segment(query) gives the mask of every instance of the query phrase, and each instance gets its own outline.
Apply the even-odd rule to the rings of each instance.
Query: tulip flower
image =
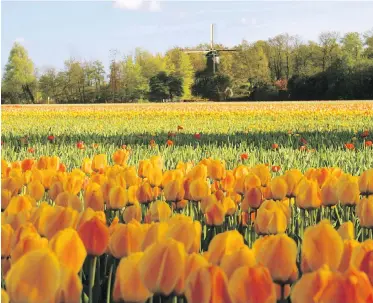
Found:
[[[283,209],[279,204],[279,202],[275,202],[272,200],[267,200],[261,205],[257,212],[256,218],[254,224],[255,229],[256,233],[261,234],[271,234],[284,233],[287,227],[288,223],[287,217]]]
[[[366,273],[371,282],[373,282],[373,240],[371,239],[365,241],[359,245],[356,245],[352,252],[350,264],[357,269]]]
[[[371,228],[373,227],[373,214],[372,216],[373,210],[373,196],[369,196],[368,198],[364,197],[366,198],[361,199],[356,208],[356,213],[360,221],[360,226],[364,227]]]
[[[92,183],[86,190],[84,196],[84,202],[85,208],[92,208],[92,209],[97,211],[104,210],[104,199],[100,184],[94,183]]]
[[[50,188],[48,192],[48,197],[54,201],[60,193],[64,192],[63,185],[63,183],[59,181],[56,181],[52,183]]]
[[[172,239],[167,239],[150,246],[145,252],[139,263],[139,269],[140,277],[146,288],[155,293],[159,293],[168,296],[173,292],[178,282],[184,273],[185,269],[185,262],[186,256],[183,244]]]
[[[272,277],[273,281],[279,284],[286,284],[294,279],[294,274],[296,271],[297,246],[294,240],[286,235],[282,234],[280,235],[274,235],[265,237],[261,243],[257,241],[254,244],[253,250],[254,250],[257,262],[267,267],[269,270]]]
[[[316,300],[324,290],[333,279],[333,274],[327,265],[324,266],[313,272],[303,274],[300,280],[297,281],[294,286],[291,293],[291,303],[310,303],[321,302]]]
[[[311,270],[314,271],[320,268],[325,264],[329,266],[331,270],[337,270],[342,258],[343,250],[343,242],[337,231],[333,227],[328,220],[324,220],[316,225],[307,228],[304,234],[302,246],[302,252],[303,252]]]
[[[9,297],[7,293],[4,289],[1,289],[1,302],[4,303],[9,303]]]
[[[49,248],[55,253],[59,260],[61,264],[64,268],[68,268],[76,274],[79,272],[82,267],[87,254],[84,244],[80,238],[77,232],[72,228],[67,228],[60,231],[53,236],[49,243]],[[73,251],[75,253],[70,253]]]
[[[342,240],[351,240],[355,239],[354,224],[350,221],[347,222],[344,222],[338,229],[338,234],[341,236]]]
[[[337,190],[338,178],[332,175],[325,182],[321,188],[321,193],[322,205],[327,206],[333,206],[337,204],[338,204],[339,200],[337,194]]]
[[[88,254],[94,256],[100,256],[105,252],[109,242],[109,232],[108,227],[96,216],[91,219],[83,223],[78,229],[78,233],[80,237],[83,242],[85,247]]]
[[[112,188],[111,189],[109,193],[109,200],[107,204],[107,208],[110,209],[120,209],[124,207],[127,203],[128,199],[128,194],[126,190],[122,187],[120,186],[116,186]]]
[[[208,186],[208,184],[205,180],[200,178],[201,179],[196,179],[190,183],[190,187],[189,189],[192,201],[201,201],[202,199],[210,194],[210,190]]]
[[[321,192],[317,182],[316,181],[308,180],[304,178],[300,182],[297,187],[296,203],[299,208],[306,209],[314,209],[320,207],[321,203]]]
[[[166,236],[174,239],[184,244],[185,251],[189,254],[195,252],[195,253],[199,252],[200,248],[201,241],[202,227],[200,221],[194,221],[186,219],[183,219],[172,225],[168,230]]]
[[[55,302],[80,302],[81,295],[83,288],[82,282],[78,275],[74,271],[67,268],[61,266],[60,271],[61,275],[60,276],[60,283],[59,288],[57,292]]]
[[[26,254],[17,261],[11,268],[6,277],[6,286],[10,301],[15,303],[22,302],[34,303],[49,302],[53,302],[60,285],[60,275],[61,269],[57,256],[47,248],[35,250]]]
[[[35,233],[31,233],[27,235],[26,235],[19,241],[18,242],[14,248],[11,253],[11,260],[12,266],[23,256],[32,251],[37,250],[41,248],[47,248],[48,246],[48,240],[45,238],[40,237],[40,235]]]
[[[120,149],[113,153],[112,158],[114,162],[115,163],[122,166],[125,166],[129,158],[130,154],[130,153],[128,150]]]
[[[207,167],[208,172],[208,176],[212,179],[220,181],[221,179],[225,178],[226,174],[225,167],[225,163],[219,160],[211,160],[208,166]]]
[[[288,186],[286,180],[283,176],[279,176],[274,178],[271,180],[270,189],[271,187],[272,196],[274,200],[281,200],[285,198],[288,192]]]
[[[145,235],[143,231],[140,226],[133,223],[129,223],[127,224],[118,224],[114,231],[110,237],[109,245],[109,249],[111,253],[115,258],[120,259],[128,256],[133,253],[141,251],[142,245]]]
[[[13,236],[14,232],[13,228],[8,224],[3,224],[5,225],[1,225],[1,257],[4,258],[10,256],[11,250],[11,240]]]
[[[122,215],[124,223],[129,223],[130,221],[135,220],[139,222],[141,222],[142,218],[142,212],[141,207],[138,202],[134,204],[131,204],[127,205],[123,212],[123,215]]]
[[[257,176],[259,177],[261,183],[260,186],[267,186],[271,178],[271,175],[269,169],[266,165],[262,164],[259,164],[252,168],[252,172]]]
[[[138,201],[142,204],[147,204],[153,201],[154,199],[154,195],[150,184],[146,182],[140,185],[137,192],[137,197]]]
[[[355,205],[359,202],[360,198],[360,195],[359,186],[357,182],[357,178],[355,178],[351,176],[346,176],[340,178],[336,186],[336,190],[337,196],[339,200],[342,205]]]
[[[343,272],[347,270],[349,268],[351,261],[352,254],[355,248],[357,248],[360,244],[361,243],[357,241],[352,239],[348,239],[350,240],[344,240],[344,246],[342,258],[338,268],[338,271]]]
[[[225,219],[226,211],[223,206],[221,202],[217,202],[215,203],[211,203],[207,206],[205,210],[206,220],[206,224],[209,226],[219,226],[223,224]]]
[[[220,266],[226,274],[228,279],[230,279],[232,275],[236,270],[237,269],[243,266],[254,267],[256,264],[256,260],[254,252],[249,248],[246,246],[244,246],[240,249],[236,251],[231,254],[223,256],[222,260],[221,261]]]
[[[162,222],[168,219],[171,215],[171,209],[167,203],[163,201],[157,201],[151,204],[150,210],[151,220],[154,222]]]
[[[219,265],[222,259],[225,255],[230,254],[240,249],[244,246],[244,240],[242,235],[236,230],[228,231],[219,234],[214,237],[209,244],[208,249],[209,255],[210,253],[209,260],[211,264]]]
[[[115,282],[113,292],[113,298],[116,302],[122,300],[126,302],[143,302],[153,295],[147,288],[142,281],[140,276],[139,265],[140,262],[143,257],[144,253],[139,252],[131,255],[126,258],[122,258],[117,269],[116,274]]]
[[[217,302],[232,303],[233,301],[228,288],[228,280],[224,272],[220,267],[213,265],[208,265],[210,266],[201,267],[191,274],[188,279],[186,283],[185,291],[185,295],[188,303],[198,303],[202,302],[217,303]]]
[[[171,202],[176,202],[180,201],[184,199],[185,191],[183,185],[183,181],[180,179],[176,179],[167,183],[164,188],[164,193],[166,201]]]
[[[262,203],[263,201],[263,197],[261,189],[259,187],[255,187],[253,188],[249,188],[245,193],[244,198],[241,204],[241,210],[245,212],[249,212],[249,208],[255,209],[258,209]]]
[[[143,251],[150,246],[163,240],[166,236],[169,226],[167,223],[163,222],[159,222],[155,223],[152,223],[146,234],[142,244],[142,249]]]
[[[362,195],[369,195],[373,194],[373,168],[365,171],[361,174],[358,180],[359,189]]]
[[[232,302],[237,303],[276,303],[276,292],[274,284],[273,284],[269,270],[265,267],[261,265],[257,265],[255,266],[244,266],[240,267],[234,272],[229,280],[229,290],[231,294],[232,298]]]

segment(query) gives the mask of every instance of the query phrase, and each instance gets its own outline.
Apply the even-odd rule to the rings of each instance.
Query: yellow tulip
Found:
[[[257,262],[265,266],[269,269],[271,275],[274,282],[279,283],[285,283],[292,280],[294,277],[294,273],[296,266],[297,250],[297,246],[294,240],[286,235],[282,234],[280,235],[276,235],[268,236],[260,243],[255,242],[253,249],[255,252]]]
[[[79,217],[79,213],[75,210],[70,207],[65,207],[55,206],[52,211],[43,216],[39,222],[39,231],[42,235],[48,237],[46,238],[51,239],[57,232],[66,228],[71,227],[75,228]]]
[[[185,191],[183,185],[183,180],[179,179],[175,179],[167,183],[164,188],[164,193],[166,201],[171,202],[178,202],[184,199]]]
[[[364,195],[369,195],[373,194],[373,168],[372,168],[363,172],[360,176],[358,182],[360,192]]]
[[[11,240],[13,236],[14,232],[13,228],[8,224],[4,224],[2,225],[1,226],[1,257],[4,258],[10,256],[11,250]]]
[[[114,162],[115,163],[122,166],[125,166],[129,158],[130,154],[131,153],[127,150],[123,149],[119,149],[113,153],[112,158]]]
[[[79,197],[71,193],[67,192],[62,192],[56,197],[55,202],[55,204],[59,206],[66,207],[70,207],[75,210],[79,212],[82,211],[83,207],[83,204]]]
[[[146,233],[144,240],[142,244],[142,250],[145,251],[145,249],[154,244],[159,242],[165,238],[168,230],[169,226],[167,223],[163,222],[159,222],[157,223],[152,223]]]
[[[186,254],[182,243],[172,239],[168,239],[157,243],[148,247],[139,263],[139,270],[141,279],[147,289],[154,293],[160,293],[168,296],[173,292],[185,270],[185,264]],[[168,270],[172,268],[172,271]]]
[[[71,303],[80,301],[81,295],[83,288],[81,280],[77,274],[73,271],[68,268],[61,266],[60,269],[60,283],[59,288],[57,292],[56,297],[54,303],[67,302],[71,302]]]
[[[59,260],[59,261],[64,268],[68,268],[76,274],[80,271],[82,267],[87,254],[84,244],[76,231],[72,228],[67,228],[60,231],[53,236],[49,243],[49,248],[55,253]],[[75,253],[70,253],[73,251]]]
[[[38,249],[26,254],[17,261],[11,268],[6,277],[6,285],[8,294],[11,302],[18,303],[18,302],[41,303],[53,302],[60,285],[60,266],[57,257],[48,249]]]
[[[296,189],[303,176],[303,174],[297,169],[291,169],[287,171],[286,172],[284,176],[284,177],[286,181],[288,190],[287,191],[287,197],[295,197],[296,195]]]
[[[201,179],[196,179],[191,182],[189,190],[190,190],[191,199],[194,201],[201,201],[202,199],[210,194],[210,190],[208,184],[205,180],[200,178]]]
[[[131,204],[127,205],[124,211],[122,216],[125,223],[129,223],[130,221],[135,220],[139,222],[141,222],[142,218],[142,210],[140,205],[138,204],[140,203],[134,203],[136,204]]]
[[[109,245],[109,249],[111,253],[115,258],[119,259],[125,257],[127,257],[133,253],[140,252],[142,247],[142,244],[144,240],[145,234],[141,228],[142,227],[132,223],[126,224],[118,224],[114,231],[110,237]]]
[[[336,190],[337,196],[339,200],[342,205],[357,205],[360,199],[360,193],[358,184],[356,178],[348,176],[349,177],[343,178],[341,177],[338,182],[336,186]]]
[[[367,198],[366,197],[360,200],[360,201],[357,205],[356,209],[356,213],[359,219],[361,227],[373,228],[373,197],[372,195]]]
[[[256,264],[256,260],[254,252],[249,248],[247,246],[243,246],[242,248],[236,251],[231,254],[223,256],[222,260],[221,261],[220,266],[226,274],[228,279],[230,279],[232,275],[236,270],[237,269],[243,266],[254,267]]]
[[[226,164],[219,160],[211,160],[207,167],[209,177],[215,180],[220,180],[226,177],[226,173],[224,165]]]
[[[355,239],[354,224],[350,221],[347,222],[344,222],[338,229],[338,234],[341,236],[342,240],[351,240]]]
[[[285,177],[281,176],[279,176],[274,178],[271,180],[270,189],[271,187],[272,196],[274,200],[281,200],[285,198],[288,192],[288,186]]]
[[[9,297],[7,293],[4,289],[1,289],[1,302],[4,303],[9,303]]]
[[[297,192],[296,199],[296,203],[299,208],[306,209],[313,209],[317,208],[321,206],[321,192],[317,182],[316,181],[308,180],[304,178],[305,179],[302,179],[298,185],[296,192]]]
[[[256,233],[261,234],[270,234],[285,233],[288,223],[287,217],[283,209],[280,205],[280,202],[275,202],[272,200],[267,200],[261,205],[257,212],[256,218],[255,219],[254,226]]]
[[[339,200],[337,194],[337,187],[338,181],[337,177],[336,177],[332,175],[329,179],[327,179],[321,188],[321,193],[322,205],[327,206],[332,206],[338,204]]]
[[[146,182],[146,183],[141,184],[138,188],[137,193],[137,197],[138,201],[142,204],[147,204],[153,201],[154,199],[154,195],[150,184]]]
[[[268,184],[271,178],[271,175],[268,166],[267,166],[263,164],[259,164],[252,168],[252,172],[257,176],[259,177],[261,183],[260,186],[262,186],[266,187]]]
[[[92,170],[95,171],[99,171],[105,169],[107,165],[107,155],[105,154],[98,154],[93,157],[92,164]]]
[[[153,295],[147,288],[142,281],[140,276],[139,265],[140,262],[143,257],[144,253],[139,252],[131,255],[126,258],[122,258],[117,269],[116,274],[114,287],[113,292],[113,298],[116,302],[122,300],[126,302],[143,302]],[[132,290],[136,289],[136,291]]]
[[[169,205],[166,202],[162,201],[156,201],[151,204],[150,209],[151,220],[154,222],[162,222],[168,219],[171,215],[171,209]]]
[[[352,254],[355,248],[359,246],[361,244],[357,241],[352,239],[348,240],[344,240],[344,246],[342,258],[338,268],[338,271],[343,272],[347,270],[349,268],[351,261]]]
[[[208,248],[209,256],[209,260],[211,264],[219,265],[222,259],[225,255],[230,254],[244,247],[244,240],[242,235],[236,230],[228,231],[219,234],[214,237],[209,244]]]
[[[27,185],[27,192],[31,197],[37,201],[41,200],[42,196],[43,197],[45,190],[43,185],[40,181],[36,180],[31,182]]]
[[[320,268],[325,264],[329,266],[332,271],[337,270],[342,258],[343,250],[343,242],[337,231],[333,227],[328,220],[324,220],[314,226],[311,226],[306,229],[304,234],[302,246],[302,252],[303,252],[311,270],[314,271]]]
[[[168,230],[166,236],[174,239],[184,244],[185,251],[189,254],[195,252],[195,253],[199,252],[200,248],[202,231],[202,227],[200,221],[195,221],[183,219],[182,220],[178,220],[177,224],[173,224]]]
[[[16,245],[12,251],[11,254],[11,262],[13,267],[21,257],[32,251],[37,250],[41,248],[47,248],[48,246],[48,240],[45,238],[41,238],[39,234],[34,233],[30,233],[22,238]]]
[[[151,167],[149,171],[148,170],[148,175],[147,175],[149,183],[152,187],[156,187],[161,186],[162,180],[162,171],[160,168],[156,167]]]
[[[59,181],[57,181],[52,183],[50,188],[48,192],[48,196],[54,201],[60,193],[64,192],[63,185],[63,183]]]
[[[118,186],[114,186],[116,187],[111,188],[109,195],[109,200],[107,204],[107,208],[110,209],[120,209],[124,207],[127,203],[128,199],[128,194],[126,190],[122,187]]]
[[[6,209],[12,197],[12,192],[9,190],[5,189],[1,191],[1,209],[4,210]]]

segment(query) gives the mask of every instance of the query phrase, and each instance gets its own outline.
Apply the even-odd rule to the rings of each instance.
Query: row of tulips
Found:
[[[288,296],[290,285],[297,280],[298,273],[316,272],[319,268],[305,251],[313,251],[305,245],[308,227],[326,218],[336,227],[352,248],[358,242],[372,237],[373,220],[370,213],[373,207],[373,168],[356,177],[344,173],[338,168],[310,169],[304,173],[294,169],[272,177],[267,165],[248,166],[240,165],[233,170],[226,170],[224,161],[205,159],[197,164],[180,162],[174,170],[164,170],[162,158],[157,156],[139,162],[138,168],[125,165],[131,153],[122,148],[112,155],[114,166],[108,166],[106,155],[102,154],[83,161],[81,168],[68,172],[58,157],[42,157],[37,160],[31,159],[10,163],[2,159],[2,235],[11,234],[2,241],[2,270],[4,282],[12,302],[24,302],[24,297],[18,300],[21,285],[28,285],[33,281],[12,283],[12,270],[18,274],[16,264],[34,250],[44,248],[33,259],[55,256],[59,262],[61,281],[54,284],[56,291],[44,301],[42,292],[33,292],[36,299],[30,302],[75,302],[74,298],[92,302],[116,301],[141,302],[151,297],[155,300],[171,300],[175,298],[192,302],[273,302],[269,299],[258,299],[241,301],[233,296],[241,291],[230,286],[231,277],[222,264],[211,256],[212,245],[222,246],[221,235],[237,235],[247,249],[254,248],[268,235],[280,235],[295,247],[294,262],[291,256],[283,257],[292,264],[291,277],[279,279],[274,276],[268,263],[262,260],[262,253],[253,253],[258,272],[242,271],[246,280],[255,279],[255,275],[271,277],[276,295],[268,298],[280,299]],[[188,294],[187,279],[194,268],[194,258],[207,260],[208,267],[194,283],[197,288],[205,285],[209,275],[210,283],[229,286],[210,291],[211,297],[192,297],[199,292],[192,288]],[[319,258],[324,271],[349,270],[349,259],[343,263],[336,252]],[[166,290],[158,286],[169,281],[181,281],[181,276],[173,277],[174,264],[182,263],[192,257],[191,265],[185,265],[183,282]],[[171,263],[161,262],[163,253],[172,258],[171,246],[186,253],[181,261],[175,257]],[[76,263],[70,274],[64,271],[64,258]],[[148,297],[133,298],[134,289],[143,289]],[[308,246],[323,252],[324,243],[317,245],[312,240]],[[155,275],[155,285],[149,284],[145,274]],[[162,254],[149,263],[142,261],[157,253]],[[235,247],[224,251],[221,255],[231,256]],[[34,231],[29,235],[22,237],[24,229]],[[326,242],[333,243],[332,252],[339,246],[328,238]],[[16,290],[13,297],[8,284],[13,285]],[[231,245],[241,247],[235,239]],[[151,246],[152,254],[146,254]],[[129,273],[137,279],[129,279]],[[328,264],[332,258],[336,263]],[[342,241],[342,255],[345,260]],[[241,258],[249,258],[246,253]],[[69,254],[73,250],[78,253]]]
[[[209,244],[207,251],[198,254],[201,234],[200,224],[183,215],[176,215],[165,222],[142,224],[134,220],[127,224],[120,223],[116,220],[108,227],[103,223],[100,214],[96,214],[77,229],[67,228],[60,230],[49,240],[40,236],[32,223],[23,224],[15,232],[9,224],[2,225],[2,270],[5,275],[6,292],[2,289],[2,302],[86,302],[147,302],[151,299],[159,302],[184,301],[192,303],[209,302],[240,303],[283,302],[290,297],[292,303],[317,302],[343,303],[348,302],[373,302],[373,277],[371,267],[373,252],[373,239],[361,243],[353,239],[352,222],[346,222],[337,232],[327,219],[307,228],[304,235],[300,268],[297,263],[297,243],[285,234],[263,236],[255,241],[252,249],[245,245],[243,236],[237,230],[227,231],[216,235]],[[189,225],[194,234],[187,233],[184,227]],[[6,261],[11,263],[10,269],[5,268]]]

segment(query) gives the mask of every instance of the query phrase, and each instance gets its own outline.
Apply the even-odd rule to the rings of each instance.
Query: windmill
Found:
[[[219,54],[220,52],[224,52],[237,51],[236,49],[216,49],[214,45],[214,24],[211,24],[210,49],[200,50],[185,50],[185,53],[204,53],[207,59],[207,69],[211,71],[212,69],[212,73],[215,74],[216,70],[216,66],[220,63],[220,58]]]

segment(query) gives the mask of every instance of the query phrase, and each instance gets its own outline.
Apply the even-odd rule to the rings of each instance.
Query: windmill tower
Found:
[[[209,49],[201,50],[185,50],[186,53],[204,53],[207,59],[207,70],[211,72],[213,74],[215,74],[217,70],[217,66],[218,66],[220,62],[220,58],[219,54],[220,52],[224,52],[237,51],[236,49],[216,49],[214,45],[214,24],[211,24],[210,41],[210,47]]]

